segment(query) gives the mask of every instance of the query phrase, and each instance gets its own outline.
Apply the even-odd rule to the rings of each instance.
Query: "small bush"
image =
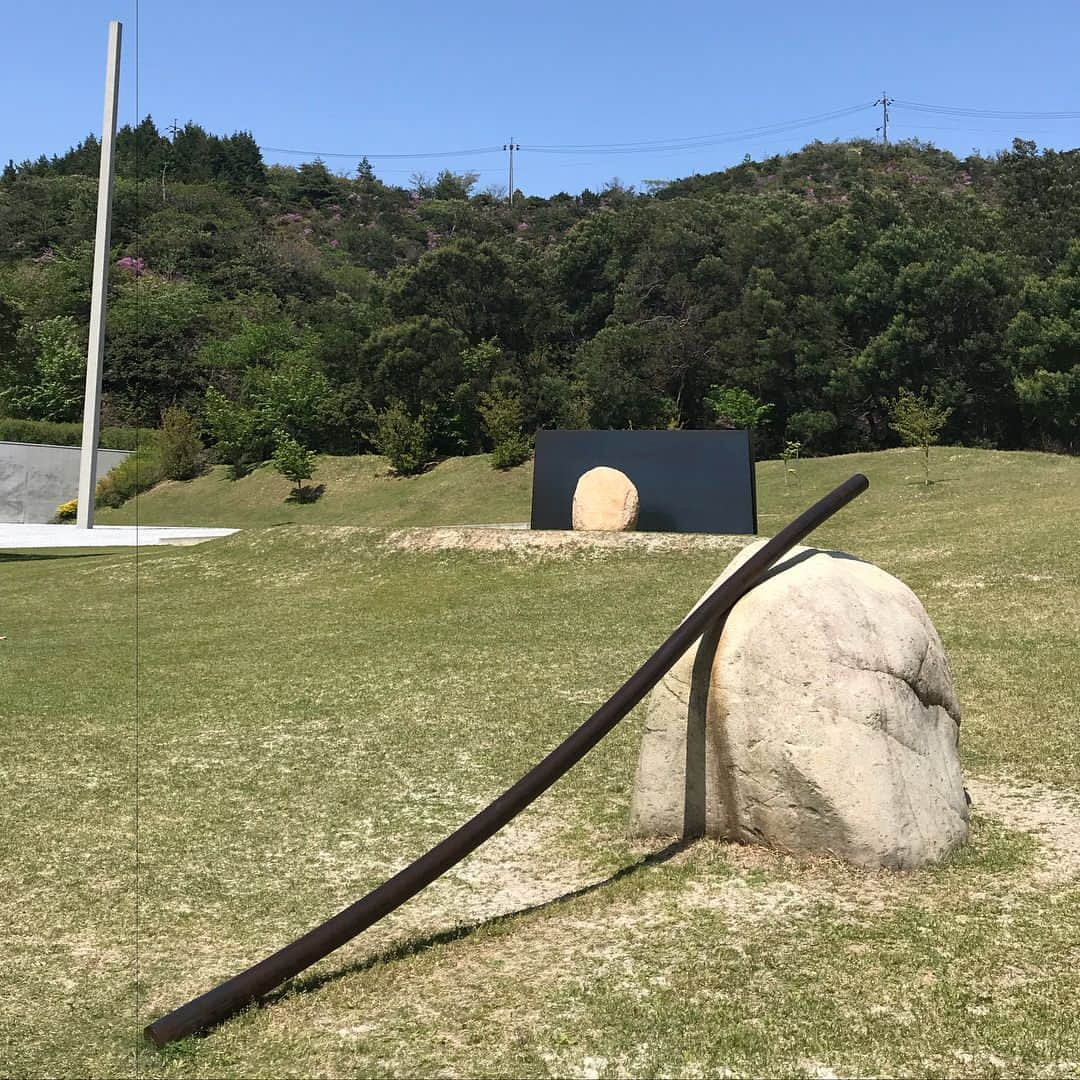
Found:
[[[416,417],[411,416],[402,403],[396,402],[377,416],[375,442],[378,451],[387,458],[395,471],[402,475],[410,475],[422,472],[429,462],[432,448],[432,426],[430,409],[425,409]]]
[[[60,505],[57,509],[54,518],[55,523],[68,523],[75,520],[77,515],[77,499],[72,499]]]
[[[499,470],[511,468],[522,464],[530,458],[532,449],[530,439],[521,432],[508,437],[494,446],[491,452],[491,463],[492,467]]]
[[[507,469],[521,464],[529,458],[531,451],[531,439],[521,430],[525,415],[519,398],[500,392],[483,395],[479,408],[485,431],[492,442],[491,463],[494,469]]]
[[[172,480],[189,480],[199,475],[205,469],[205,448],[198,435],[195,421],[183,408],[171,407],[164,412],[161,431],[157,438],[162,467],[165,477]]]
[[[117,508],[136,494],[147,490],[166,478],[157,437],[145,438],[137,450],[98,481],[95,494],[95,506]]]

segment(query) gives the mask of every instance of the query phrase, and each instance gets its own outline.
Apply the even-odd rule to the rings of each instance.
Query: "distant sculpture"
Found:
[[[637,835],[711,836],[798,852],[829,853],[866,867],[913,868],[939,860],[968,838],[968,806],[958,756],[960,712],[942,643],[923,606],[908,587],[879,568],[841,553],[795,547],[759,586],[740,600],[721,626],[707,632],[664,677],[650,697],[631,810],[631,831]],[[753,544],[732,561],[718,584],[760,546]]]
[[[572,522],[574,530],[618,531],[632,530],[636,527],[639,511],[639,497],[636,487],[622,471],[603,466],[586,471],[579,479],[574,492]]]

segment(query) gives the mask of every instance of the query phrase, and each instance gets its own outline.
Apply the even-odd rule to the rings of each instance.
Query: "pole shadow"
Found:
[[[380,965],[400,961],[423,953],[438,946],[467,938],[483,929],[504,924],[524,916],[561,907],[579,898],[600,890],[651,867],[663,864],[690,845],[693,840],[677,840],[631,864],[620,869],[608,877],[581,887],[547,901],[486,919],[465,923],[428,935],[410,938],[364,958],[344,965],[324,974],[297,977],[256,1002],[256,1009],[272,1005],[291,995],[312,993],[349,975],[369,970]]]

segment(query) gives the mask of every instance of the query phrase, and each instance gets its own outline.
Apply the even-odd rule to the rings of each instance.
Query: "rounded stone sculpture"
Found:
[[[632,530],[636,527],[639,511],[639,499],[637,489],[630,479],[621,471],[605,466],[590,469],[580,477],[576,486],[573,499],[572,523],[575,530],[616,531]]]
[[[797,852],[828,853],[865,867],[914,868],[941,859],[968,838],[968,802],[958,758],[959,708],[942,643],[922,604],[909,588],[883,570],[842,553],[796,547],[783,560],[674,666],[651,694],[631,807],[631,832],[638,836],[710,836]],[[713,589],[761,545],[756,543],[735,557]]]

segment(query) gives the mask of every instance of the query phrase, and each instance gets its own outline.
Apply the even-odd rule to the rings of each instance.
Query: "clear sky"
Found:
[[[346,0],[141,0],[138,30],[138,114],[151,113],[160,126],[192,119],[216,134],[249,129],[263,146],[318,151],[335,171],[350,171],[365,152],[385,181],[405,184],[414,171],[477,170],[481,187],[506,183],[505,153],[405,158],[376,157],[492,147],[517,140],[516,186],[527,193],[576,192],[616,177],[629,184],[708,171],[801,146],[812,138],[874,137],[881,110],[868,109],[794,130],[739,136],[725,142],[637,151],[542,152],[528,147],[635,143],[692,138],[778,124],[874,102],[884,90],[900,101],[1018,112],[1080,112],[1077,43],[1080,39],[1080,4],[1073,0],[914,0],[906,4],[819,0],[736,3],[725,0],[545,0],[540,3]],[[0,60],[0,158],[17,160],[61,151],[100,128],[107,20],[118,17],[125,25],[120,121],[136,119],[136,0],[30,0],[5,4]],[[895,105],[889,134],[926,139],[960,153],[998,150],[1018,135],[1058,149],[1080,146],[1080,120],[937,115]],[[266,160],[298,163],[311,156],[265,151]]]

